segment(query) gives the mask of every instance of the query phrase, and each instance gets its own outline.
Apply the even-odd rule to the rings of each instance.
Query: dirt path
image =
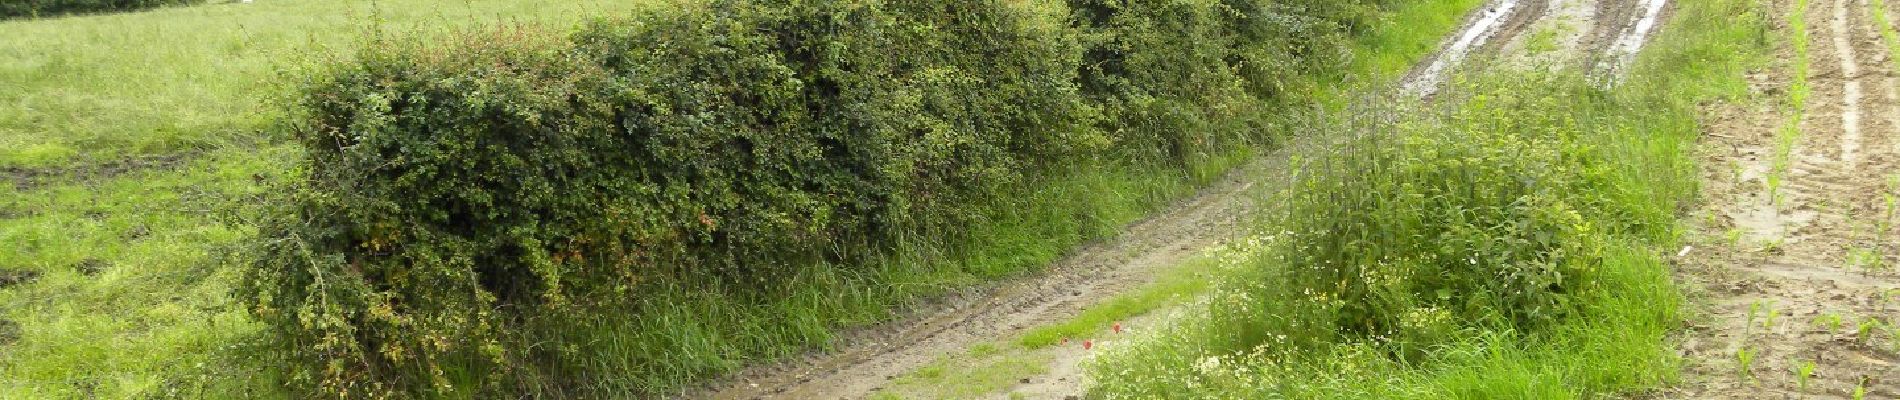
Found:
[[[1682,349],[1687,365],[1684,384],[1660,397],[1764,399],[1797,398],[1900,399],[1900,345],[1894,333],[1900,332],[1900,275],[1893,271],[1900,253],[1900,238],[1894,229],[1894,196],[1900,187],[1900,129],[1894,118],[1900,111],[1893,61],[1880,35],[1871,7],[1865,0],[1813,0],[1806,14],[1811,57],[1808,80],[1812,89],[1797,137],[1784,130],[1790,111],[1768,104],[1715,111],[1703,142],[1704,203],[1698,212],[1691,241],[1696,248],[1678,258],[1682,277],[1703,308],[1692,314]],[[1793,51],[1783,48],[1779,62],[1770,72],[1750,78],[1761,92],[1779,95],[1792,91]],[[1781,12],[1793,6],[1784,0]]]
[[[1021,333],[1032,327],[1068,319],[1087,306],[1152,280],[1154,269],[1177,263],[1209,246],[1234,236],[1240,230],[1239,219],[1250,213],[1253,197],[1244,195],[1267,163],[1263,161],[1236,169],[1188,201],[1134,225],[1118,237],[1081,248],[1040,276],[1001,287],[945,308],[940,312],[874,329],[834,354],[816,356],[790,364],[759,368],[743,373],[737,381],[704,397],[718,399],[788,398],[792,399],[862,398],[888,384],[891,379],[920,367],[944,355],[962,352],[971,344]]]
[[[1404,87],[1407,93],[1428,98],[1464,69],[1551,70],[1577,69],[1595,77],[1605,84],[1616,84],[1642,47],[1646,45],[1668,11],[1669,0],[1500,0],[1487,5],[1469,21],[1458,35],[1444,44],[1440,53],[1408,77]]]
[[[1516,32],[1510,29],[1515,16],[1531,14],[1522,10],[1526,2],[1536,3],[1536,0],[1498,0],[1484,6],[1467,21],[1454,38],[1441,46],[1441,50],[1428,61],[1422,69],[1418,69],[1408,76],[1403,87],[1406,92],[1422,97],[1428,97],[1440,89],[1446,82],[1447,77],[1455,70],[1475,51],[1479,50],[1494,37],[1503,36],[1509,37]]]
[[[1245,232],[1241,222],[1271,195],[1254,187],[1276,186],[1291,155],[1285,150],[1272,152],[1230,173],[1189,200],[1127,228],[1123,235],[1079,249],[1040,275],[948,301],[938,309],[856,333],[833,353],[812,355],[796,361],[746,370],[726,384],[693,397],[716,399],[855,399],[884,395],[894,397],[941,397],[943,392],[919,392],[903,386],[903,378],[948,357],[968,352],[974,345],[1015,337],[1034,327],[1068,320],[1090,306],[1156,280],[1157,273]],[[1525,32],[1551,24],[1582,27],[1558,44],[1560,59],[1580,59],[1600,52],[1604,28],[1641,25],[1635,18],[1647,14],[1630,11],[1639,0],[1497,0],[1475,11],[1458,34],[1445,40],[1439,53],[1418,67],[1401,83],[1404,91],[1428,98],[1471,58],[1518,52]],[[1088,385],[1082,366],[1094,353],[1072,344],[1030,351],[1036,360],[1030,377],[1005,384],[1006,390],[975,394],[963,393],[956,397],[1061,399],[1079,397]],[[1132,335],[1165,317],[1151,314],[1125,322]],[[1631,16],[1630,22],[1604,23],[1598,16]],[[1092,343],[1099,347],[1115,346],[1119,341],[1099,339]]]

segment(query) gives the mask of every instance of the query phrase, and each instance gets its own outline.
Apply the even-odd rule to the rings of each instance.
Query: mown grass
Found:
[[[580,1],[543,4],[481,0],[448,2],[409,0],[379,1],[265,1],[248,4],[211,4],[128,13],[34,20],[0,21],[0,86],[0,147],[0,167],[50,167],[88,161],[103,161],[130,155],[156,155],[258,145],[258,134],[279,110],[265,89],[282,79],[280,73],[291,61],[348,47],[371,26],[394,31],[444,31],[475,25],[520,22],[574,24],[587,17],[627,12],[653,2]]]
[[[374,31],[432,34],[479,24],[522,23],[575,24],[588,17],[633,11],[649,2],[590,1],[542,4],[482,0],[445,3],[419,0],[310,2],[265,0],[250,4],[212,4],[130,13],[0,22],[0,121],[0,170],[8,180],[0,187],[0,269],[38,271],[38,280],[0,289],[0,319],[18,326],[17,340],[0,344],[0,398],[262,398],[283,395],[276,383],[279,366],[251,351],[262,339],[261,328],[228,298],[233,277],[219,262],[227,246],[254,234],[240,219],[270,182],[281,179],[293,169],[297,151],[264,133],[275,116],[280,74],[305,59],[345,53],[361,35]],[[148,160],[127,171],[100,165],[125,159]],[[81,271],[104,266],[92,275]]]
[[[1438,104],[1420,107],[1372,101],[1345,110],[1340,142],[1317,150],[1284,211],[1261,221],[1260,247],[1238,249],[1230,262],[1250,272],[1217,284],[1204,311],[1154,338],[1114,352],[1090,366],[1098,398],[1589,398],[1656,387],[1674,381],[1678,367],[1668,336],[1679,324],[1681,298],[1659,254],[1676,241],[1675,214],[1694,196],[1697,180],[1691,151],[1700,132],[1696,117],[1703,102],[1745,98],[1744,70],[1763,61],[1768,45],[1766,8],[1746,0],[1678,1],[1678,10],[1622,86],[1598,90],[1577,76],[1475,77],[1471,86],[1447,92]],[[1548,287],[1507,283],[1537,276],[1548,268],[1571,272]],[[1477,286],[1459,286],[1470,262],[1505,275],[1472,277]],[[1512,193],[1523,186],[1523,197],[1488,197]]]

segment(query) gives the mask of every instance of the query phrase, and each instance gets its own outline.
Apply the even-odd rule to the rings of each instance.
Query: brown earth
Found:
[[[887,385],[889,381],[948,354],[962,353],[971,344],[1022,333],[1033,327],[1065,320],[1092,304],[1152,281],[1156,269],[1183,261],[1203,249],[1237,235],[1240,219],[1254,206],[1253,197],[1245,195],[1269,163],[1258,161],[1233,171],[1186,202],[1133,225],[1114,238],[1082,247],[1041,274],[956,300],[934,312],[924,313],[906,320],[871,328],[833,353],[809,356],[793,362],[756,368],[741,373],[734,381],[702,396],[714,399],[743,399],[766,398],[801,399],[862,398]]]
[[[150,170],[169,171],[177,168],[198,155],[197,151],[173,154],[135,157],[94,162],[82,162],[67,166],[30,168],[22,167],[0,167],[0,182],[8,182],[18,191],[28,191],[58,182],[92,182],[101,181],[127,174]]]
[[[1696,300],[1680,347],[1686,366],[1682,385],[1657,394],[1665,398],[1781,399],[1785,398],[1900,399],[1900,357],[1895,316],[1900,316],[1900,278],[1893,268],[1900,259],[1900,235],[1896,237],[1893,196],[1900,188],[1900,96],[1895,95],[1895,66],[1879,29],[1865,0],[1813,0],[1807,12],[1811,94],[1791,146],[1778,146],[1777,135],[1796,112],[1782,104],[1723,105],[1710,110],[1701,149],[1705,199],[1692,216],[1689,250],[1677,257],[1680,278]],[[1768,98],[1786,98],[1792,87],[1795,55],[1784,47],[1775,66],[1749,77],[1757,92]],[[1778,11],[1790,14],[1792,2],[1778,1]],[[1782,25],[1783,36],[1795,34]]]

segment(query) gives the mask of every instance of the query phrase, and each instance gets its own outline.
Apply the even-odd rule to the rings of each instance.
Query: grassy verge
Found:
[[[1109,354],[1090,367],[1100,398],[1585,398],[1655,387],[1674,380],[1677,368],[1668,334],[1678,325],[1680,296],[1659,253],[1674,244],[1676,213],[1692,196],[1698,179],[1690,153],[1700,132],[1696,118],[1701,102],[1745,97],[1744,69],[1762,61],[1766,46],[1766,9],[1741,0],[1679,1],[1676,14],[1621,87],[1598,90],[1575,76],[1481,77],[1432,106],[1361,104],[1323,125],[1343,126],[1339,142],[1316,150],[1284,205],[1262,221],[1258,248],[1240,249],[1229,262],[1246,272],[1216,285],[1202,314],[1148,340]]]
[[[1388,13],[1385,23],[1357,41],[1353,50],[1357,61],[1343,73],[1350,80],[1373,82],[1387,82],[1395,80],[1422,59],[1437,50],[1437,43],[1460,24],[1464,15],[1482,1],[1459,0],[1455,1],[1425,1],[1400,4]],[[1029,349],[1041,348],[1058,342],[1064,337],[1076,337],[1099,331],[1112,322],[1146,314],[1157,309],[1177,305],[1184,299],[1198,296],[1208,291],[1211,276],[1200,276],[1212,269],[1185,267],[1162,273],[1162,280],[1132,292],[1116,296],[1084,311],[1081,315],[1061,323],[1033,329],[1017,339],[1017,344]],[[1320,88],[1310,98],[1321,101],[1342,99],[1347,90],[1342,86],[1311,85]],[[1210,259],[1196,259],[1188,263],[1214,262]]]
[[[1202,297],[1213,287],[1212,283],[1239,274],[1234,268],[1219,268],[1223,262],[1215,256],[1230,257],[1245,251],[1219,249],[1158,273],[1159,280],[1131,292],[1120,294],[1086,309],[1076,317],[1054,324],[1034,328],[1016,337],[974,345],[964,353],[947,355],[918,370],[897,378],[897,385],[914,388],[929,388],[928,392],[944,398],[968,398],[994,394],[1016,384],[1018,379],[1045,373],[1050,355],[1040,351],[1065,340],[1103,335],[1113,323],[1145,315],[1157,310],[1179,306],[1189,300]],[[1355,62],[1342,72],[1350,80],[1382,82],[1395,80],[1419,60],[1436,50],[1438,41],[1457,27],[1467,12],[1483,2],[1474,0],[1412,2],[1399,5],[1388,12],[1385,22],[1354,44]],[[1316,103],[1337,103],[1349,90],[1339,85],[1308,85],[1319,89],[1307,96]],[[1225,168],[1210,167],[1195,175],[1209,178]],[[903,397],[889,392],[878,394],[877,399],[897,399]]]

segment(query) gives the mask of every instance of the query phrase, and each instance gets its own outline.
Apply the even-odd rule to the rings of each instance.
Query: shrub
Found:
[[[6,0],[0,2],[0,19],[31,17],[49,17],[73,14],[133,11],[148,9],[171,5],[184,5],[201,3],[203,0]]]
[[[1317,72],[1335,71],[1350,58],[1345,39],[1353,28],[1365,25],[1376,10],[1372,5],[1352,2],[1293,0],[1069,0],[1075,24],[1087,42],[1079,84],[1086,95],[1103,106],[1107,117],[1100,128],[1112,133],[1139,157],[1189,164],[1215,150],[1259,139],[1269,110],[1265,105],[1286,95]]]
[[[1497,106],[1474,100],[1440,121],[1410,121],[1363,134],[1306,169],[1312,173],[1289,192],[1290,204],[1276,226],[1286,230],[1273,253],[1286,265],[1298,266],[1284,273],[1290,283],[1335,306],[1336,324],[1343,332],[1362,337],[1404,338],[1411,315],[1443,312],[1464,324],[1508,326],[1528,330],[1561,318],[1570,311],[1568,299],[1598,259],[1593,232],[1602,212],[1578,198],[1611,188],[1594,178],[1574,154],[1586,149],[1589,143],[1574,136],[1578,129],[1560,118],[1526,113],[1492,114],[1499,109],[1547,109],[1520,105]],[[1505,102],[1542,100],[1509,98]]]
[[[1652,245],[1668,243],[1677,202],[1689,199],[1695,176],[1682,147],[1696,131],[1672,124],[1692,109],[1655,103],[1653,99],[1594,88],[1581,76],[1482,77],[1476,88],[1447,90],[1428,105],[1355,105],[1346,117],[1313,124],[1344,131],[1295,152],[1303,158],[1254,236],[1219,254],[1229,276],[1215,287],[1201,314],[1112,356],[1091,371],[1110,398],[1189,397],[1283,398],[1487,398],[1533,389],[1587,394],[1649,384],[1673,370],[1663,338],[1674,325],[1678,296]],[[1627,114],[1629,109],[1663,109],[1667,113]]]
[[[259,316],[279,328],[318,387],[341,396],[425,389],[448,391],[467,374],[511,378],[537,375],[532,371],[510,371],[562,353],[518,345],[539,315],[627,312],[640,293],[702,275],[765,284],[782,265],[821,262],[844,265],[907,234],[953,233],[996,188],[1025,182],[1037,165],[1063,160],[1105,142],[1084,128],[1092,113],[1072,88],[1073,53],[1060,37],[1030,29],[1012,9],[995,2],[889,2],[822,1],[783,5],[727,1],[642,21],[598,23],[570,39],[523,27],[470,36],[448,48],[403,42],[375,42],[353,62],[339,64],[305,88],[296,132],[310,159],[306,190],[295,193],[283,220],[268,223],[243,296],[256,300]]]
[[[1251,135],[1265,109],[1234,64],[1287,56],[1325,59],[1318,50],[1236,55],[1234,38],[1309,28],[1230,30],[1282,19],[1233,19],[1222,4],[1195,0],[1148,0],[1132,5],[1098,5],[1104,16],[1070,20],[1066,12],[1000,0],[823,0],[799,2],[716,0],[634,18],[598,21],[569,36],[526,26],[474,33],[447,44],[375,38],[355,57],[320,69],[303,85],[287,125],[309,158],[297,186],[286,190],[252,246],[239,295],[281,337],[296,385],[340,398],[439,395],[561,395],[590,379],[649,371],[661,376],[705,376],[721,363],[667,360],[678,346],[732,360],[759,356],[761,339],[708,331],[689,338],[623,330],[649,326],[615,321],[663,314],[651,303],[711,289],[757,292],[768,303],[779,282],[801,282],[814,267],[854,274],[884,256],[949,242],[983,224],[1008,197],[1090,164],[1154,165],[1157,160],[1193,164],[1197,155]],[[690,317],[754,323],[765,306]],[[634,359],[604,360],[595,349],[635,341]],[[1353,24],[1317,14],[1300,17],[1314,28],[1343,32]],[[1303,9],[1254,5],[1276,16]]]

